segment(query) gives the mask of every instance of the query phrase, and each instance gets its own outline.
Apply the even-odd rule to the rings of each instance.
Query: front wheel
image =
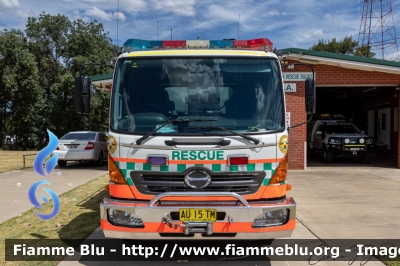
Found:
[[[365,152],[362,157],[362,163],[368,164],[370,162],[371,158],[371,154],[369,152]]]
[[[325,147],[322,152],[322,157],[325,163],[329,163],[331,162],[333,158],[333,154],[331,150],[327,150]]]

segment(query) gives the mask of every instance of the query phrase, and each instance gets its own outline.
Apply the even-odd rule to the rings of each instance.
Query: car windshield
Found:
[[[361,132],[353,125],[326,125],[326,133],[329,134],[360,134]]]
[[[209,127],[224,127],[236,132],[251,134],[280,130],[284,130],[284,102],[282,84],[278,61],[267,57],[262,59],[256,58],[169,58],[130,59],[120,60],[117,65],[112,98],[110,123],[112,130],[123,133],[130,133],[146,134],[168,121],[175,121],[179,119],[186,119],[187,123],[171,123],[156,132],[175,135],[184,134],[233,134],[228,131],[223,131]]]
[[[62,140],[92,140],[94,139],[96,134],[94,133],[69,133],[67,134],[60,139]]]

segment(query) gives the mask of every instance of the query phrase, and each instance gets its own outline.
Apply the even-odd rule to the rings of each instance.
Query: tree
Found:
[[[82,64],[90,62],[109,64],[114,58],[112,51],[111,39],[107,37],[108,33],[104,32],[103,25],[97,21],[87,22],[80,20],[70,21],[67,16],[59,15],[54,16],[43,13],[36,17],[28,18],[25,33],[18,31],[0,31],[0,108],[2,112],[0,130],[4,132],[5,122],[9,121],[8,127],[12,129],[10,134],[15,134],[24,140],[20,144],[21,148],[31,148],[40,149],[47,144],[47,128],[60,137],[69,131],[80,130],[98,130],[100,128],[83,123],[80,116],[75,113],[73,96],[74,88],[74,77],[79,75],[79,70]],[[93,123],[104,125],[108,124],[109,93],[95,91],[92,96],[92,106],[89,121]],[[94,66],[85,66],[84,75],[95,75],[111,71],[107,68]],[[4,136],[0,136],[3,144]],[[10,112],[4,115],[9,108]],[[5,105],[10,105],[8,109]]]
[[[352,36],[348,37],[346,36],[343,40],[339,41],[337,41],[335,37],[331,40],[326,42],[322,39],[318,41],[319,42],[308,49],[312,50],[319,51],[336,53],[348,55],[360,56],[367,57],[367,52],[369,51],[368,57],[372,58],[375,54],[370,51],[370,49],[365,46],[364,47],[360,47],[358,46],[358,42],[352,39]]]

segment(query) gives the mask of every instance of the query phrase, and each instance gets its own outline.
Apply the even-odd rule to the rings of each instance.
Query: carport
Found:
[[[394,166],[400,167],[400,156],[398,127],[399,123],[400,83],[400,63],[397,62],[316,51],[295,48],[283,49],[282,62],[287,65],[283,68],[286,93],[287,110],[290,124],[293,125],[307,120],[304,110],[304,81],[311,73],[311,69],[304,66],[290,64],[297,62],[311,64],[315,71],[317,91],[317,113],[341,114],[350,122],[354,123],[358,128],[365,131],[369,136],[373,136],[380,150],[384,150],[388,161],[392,161]],[[303,169],[307,166],[305,143],[307,139],[307,127],[304,125],[289,131],[290,169]]]

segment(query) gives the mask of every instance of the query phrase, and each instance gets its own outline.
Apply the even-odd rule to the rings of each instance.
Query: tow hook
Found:
[[[228,222],[231,224],[233,224],[233,220],[229,215],[228,217]]]
[[[171,228],[175,228],[175,229],[179,227],[185,227],[185,225],[183,224],[173,224],[171,216],[167,213],[166,213],[162,219],[161,222],[166,224]]]
[[[357,151],[353,151],[353,156],[354,154],[357,158]]]

